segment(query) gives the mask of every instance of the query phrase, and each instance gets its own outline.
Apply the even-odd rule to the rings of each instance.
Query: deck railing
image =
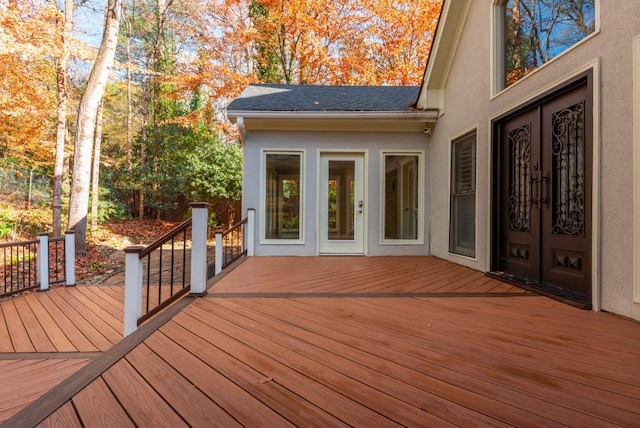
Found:
[[[247,217],[234,225],[225,231],[218,229],[216,232],[215,272],[218,273],[243,256],[248,255],[252,256],[253,249],[252,238],[253,240],[254,210],[249,208]]]
[[[65,237],[49,238],[48,233],[41,233],[38,239],[28,241],[4,243],[0,245],[0,298],[33,289],[47,290],[51,284],[58,284],[75,285],[75,236],[73,231],[67,231]]]
[[[201,296],[206,294],[208,260],[207,255],[207,233],[208,203],[192,203],[192,218],[184,222],[166,235],[147,247],[133,246],[125,248],[125,287],[124,336],[128,335],[135,331],[139,325],[187,293],[194,296]],[[249,209],[247,218],[226,231],[216,232],[215,269],[216,274],[243,255],[253,255],[253,238],[254,211]]]

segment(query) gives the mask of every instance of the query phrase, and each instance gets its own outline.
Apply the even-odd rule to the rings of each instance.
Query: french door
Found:
[[[498,122],[496,129],[498,138],[497,163],[499,170],[496,177],[498,232],[494,239],[494,251],[498,260],[494,269],[528,286],[587,307],[591,305],[591,213],[592,173],[591,96],[586,77],[529,107]]]
[[[360,153],[321,153],[320,159],[319,228],[319,253],[324,254],[364,254],[364,224],[366,204],[364,198],[364,155]]]

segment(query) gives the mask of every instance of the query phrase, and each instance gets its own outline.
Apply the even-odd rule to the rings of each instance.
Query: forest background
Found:
[[[86,253],[86,243],[106,221],[136,218],[148,229],[147,219],[179,220],[188,214],[188,202],[197,200],[230,207],[241,198],[241,149],[236,131],[225,119],[225,107],[249,83],[352,85],[420,85],[442,1],[438,0],[0,0],[0,178],[0,239],[18,239],[46,230],[58,236],[65,227],[75,229],[79,254]],[[40,183],[42,195],[35,198],[34,183]]]

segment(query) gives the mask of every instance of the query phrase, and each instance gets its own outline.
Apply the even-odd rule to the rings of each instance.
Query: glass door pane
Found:
[[[329,172],[328,176],[327,213],[327,240],[354,240],[355,184],[355,160],[329,160],[328,165]]]

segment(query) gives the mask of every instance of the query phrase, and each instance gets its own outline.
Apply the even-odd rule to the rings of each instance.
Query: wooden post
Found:
[[[38,234],[39,238],[39,242],[37,260],[38,270],[38,274],[40,286],[39,291],[45,291],[49,289],[49,260],[48,233],[44,232]]]
[[[223,234],[224,230],[221,228],[217,228],[215,232],[215,275],[219,274],[222,270],[223,260]]]
[[[137,328],[137,322],[142,314],[142,292],[143,270],[143,264],[139,256],[144,247],[142,246],[130,246],[124,249],[125,255],[125,285],[124,318],[124,331],[123,333],[125,337],[134,332]]]
[[[75,286],[76,282],[75,271],[75,231],[69,230],[65,232],[65,280],[67,286]]]
[[[196,202],[191,203],[192,211],[192,238],[191,263],[190,295],[203,296],[206,294],[207,273],[207,256],[208,204],[203,202]]]
[[[247,251],[247,256],[252,257],[255,253],[255,209],[249,208],[247,212],[247,235],[246,239]]]

